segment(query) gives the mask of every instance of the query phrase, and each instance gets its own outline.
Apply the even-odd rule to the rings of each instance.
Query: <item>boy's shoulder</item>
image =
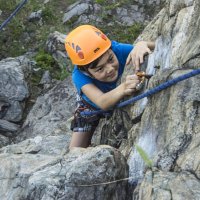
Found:
[[[75,65],[73,70],[72,73],[72,77],[75,76],[79,76],[83,78],[84,77],[89,77],[87,74],[80,70],[79,70],[77,66]]]
[[[112,41],[111,45],[111,49],[115,52],[113,53],[118,53],[122,52],[120,53],[127,52],[129,53],[133,48],[133,45],[131,44],[125,43],[121,43],[116,41]]]
[[[87,75],[87,74],[80,70],[79,70],[77,66],[75,64],[72,74],[72,78],[73,82],[83,82],[87,81],[88,82],[92,82],[92,78]]]
[[[125,48],[133,48],[133,45],[128,43],[123,43],[113,40],[111,42],[111,48],[121,49],[122,47],[122,49]]]

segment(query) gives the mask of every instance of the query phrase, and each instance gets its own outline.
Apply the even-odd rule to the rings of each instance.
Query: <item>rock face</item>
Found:
[[[29,92],[26,80],[26,74],[30,72],[31,64],[29,60],[24,57],[20,57],[16,58],[11,58],[5,59],[0,61],[0,97],[1,95],[0,103],[1,107],[0,108],[1,118],[10,121],[14,122],[18,122],[21,120],[23,112],[23,103],[20,103],[24,100],[29,97]]]
[[[128,167],[125,160],[119,151],[108,146],[99,146],[92,149],[76,149],[65,155],[54,155],[56,154],[46,155],[44,151],[43,154],[32,154],[29,152],[21,154],[7,154],[7,149],[1,150],[5,152],[0,154],[1,163],[0,178],[2,183],[0,187],[0,199],[4,200],[21,199],[43,199],[47,200],[54,199],[65,199],[72,200],[87,199],[94,200],[92,199],[103,200],[127,200],[126,196],[127,182],[114,182],[111,184],[100,184],[108,181],[112,181],[128,176]]]
[[[39,135],[45,136],[50,135],[57,135],[63,133],[69,132],[69,128],[67,125],[67,120],[72,117],[75,107],[75,99],[76,97],[74,88],[71,81],[71,77],[57,84],[51,89],[43,95],[39,96],[32,109],[28,115],[17,138],[19,141]]]
[[[61,67],[66,66],[67,66],[67,71],[71,72],[70,71],[69,67],[68,69],[69,63],[69,62],[67,58],[67,54],[64,45],[63,45],[65,41],[66,35],[60,33],[56,31],[54,33],[50,34],[48,39],[46,43],[46,48],[47,50],[53,57]]]
[[[139,189],[139,191],[135,190],[134,196],[136,196],[137,191],[139,194],[139,200],[147,199],[151,199],[152,197],[157,200],[164,199],[175,199],[173,200],[180,199],[195,199],[195,200],[200,198],[200,190],[199,192],[200,182],[196,178],[194,174],[185,171],[185,172],[180,173],[172,172],[174,173],[168,172],[153,172],[155,173],[149,172],[148,171]]]
[[[199,114],[200,98],[200,75],[190,78],[147,98],[138,101],[134,104],[115,110],[112,117],[108,120],[102,120],[97,129],[93,139],[93,143],[100,146],[85,149],[77,148],[69,152],[68,148],[71,135],[68,119],[73,115],[75,98],[75,91],[70,77],[63,81],[52,82],[49,78],[41,80],[44,85],[43,93],[39,96],[22,125],[20,124],[24,106],[29,93],[26,80],[31,70],[31,63],[23,57],[6,59],[0,62],[0,163],[1,167],[0,174],[0,199],[5,200],[21,199],[44,200],[61,199],[74,200],[84,199],[111,200],[129,200],[170,199],[174,200],[181,199],[200,199],[200,155],[199,151],[200,139],[200,118]],[[153,53],[146,58],[146,72],[154,75],[144,87],[141,93],[166,81],[187,73],[200,66],[200,31],[200,2],[196,0],[186,0],[182,1],[170,0],[145,29],[137,40],[156,40],[156,48]],[[66,56],[63,52],[62,44],[64,35],[56,32],[49,37],[47,44],[48,50],[58,62],[63,62]],[[68,18],[72,19],[76,12],[72,11],[76,7],[80,8],[79,16],[88,17],[83,13],[91,11],[90,4],[94,6],[92,1],[79,1],[68,8]],[[127,65],[122,81],[127,74],[133,73],[132,67]],[[147,159],[152,160],[152,166],[147,166]],[[160,1],[149,1],[158,5]],[[143,151],[136,149],[137,144]],[[147,1],[136,1],[142,3]],[[129,181],[125,178],[129,177]]]
[[[63,18],[63,23],[67,23],[74,22],[74,24],[80,24],[85,23],[85,24],[93,22],[97,25],[98,24],[104,24],[106,20],[109,21],[109,24],[114,24],[116,23],[121,25],[130,26],[134,24],[135,23],[144,23],[145,21],[149,21],[155,14],[157,12],[161,9],[160,8],[165,1],[166,0],[151,0],[153,1],[145,0],[140,0],[138,1],[125,3],[116,1],[109,2],[109,6],[103,6],[100,4],[94,2],[96,1],[86,0],[80,0],[82,1],[78,1],[67,8]],[[102,1],[102,5],[106,3]]]
[[[0,61],[0,139],[1,137],[0,143],[0,147],[9,144],[11,139],[15,134],[18,131],[19,127],[18,123],[22,120],[23,112],[24,112],[25,102],[29,96],[29,92],[28,85],[26,79],[31,74],[32,65],[29,59],[28,60],[25,56],[21,56],[17,58],[8,58]]]
[[[102,134],[107,136],[107,144],[120,144],[116,138],[122,134],[115,128],[120,126],[124,133],[120,148],[126,157],[128,157],[129,169],[129,175],[136,178],[131,183],[138,183],[137,188],[133,194],[133,199],[199,199],[200,190],[199,188],[199,166],[200,160],[198,147],[200,143],[200,118],[199,114],[200,98],[200,89],[199,91],[200,80],[199,75],[181,82],[150,97],[146,100],[141,100],[134,104],[123,108],[120,116],[117,110],[110,122],[113,124],[109,129],[106,125],[101,124],[102,129]],[[200,5],[199,1],[188,1],[183,2],[175,1],[169,1],[166,6],[145,29],[143,33],[138,39],[152,40],[156,39],[156,49],[149,57],[146,72],[154,75],[150,80],[145,89],[150,89],[166,81],[187,73],[200,66],[199,52],[200,38],[199,26],[200,27],[199,13],[200,11]],[[153,161],[154,165],[159,171],[154,170],[149,172],[144,176],[146,169],[144,161],[138,153],[134,146],[135,144],[139,145]],[[122,123],[116,125],[114,121],[121,122],[122,118],[127,119],[132,126],[127,132],[127,126]],[[130,65],[126,70],[124,76],[133,72]]]

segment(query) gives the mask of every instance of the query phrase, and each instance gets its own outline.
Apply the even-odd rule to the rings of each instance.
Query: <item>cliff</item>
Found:
[[[51,75],[47,69],[36,87],[31,80],[42,70],[36,65],[32,52],[18,57],[2,59],[0,63],[0,160],[1,167],[0,174],[1,185],[0,190],[0,199],[4,200],[21,199],[66,199],[77,200],[81,199],[102,200],[121,200],[138,199],[142,200],[155,199],[200,199],[200,157],[199,153],[200,135],[200,119],[199,115],[200,97],[200,79],[198,75],[182,81],[153,95],[123,107],[115,109],[113,115],[110,119],[102,119],[93,138],[93,146],[86,149],[77,148],[69,152],[68,148],[71,134],[69,127],[70,119],[74,111],[75,92],[70,76],[61,81],[51,78]],[[164,6],[156,16],[149,23],[148,21],[153,17],[147,14],[138,18],[148,24],[136,40],[156,40],[156,47],[153,53],[147,57],[142,67],[147,73],[152,75],[138,95],[163,83],[199,68],[200,64],[199,54],[200,36],[199,28],[200,24],[200,4],[198,0],[190,1],[191,0],[179,1],[171,0],[166,2]],[[71,18],[71,24],[82,23],[88,20],[95,20],[101,27],[105,19],[97,16],[93,11],[101,13],[103,5],[89,1],[80,1],[67,7],[67,11],[63,16],[63,24]],[[104,10],[107,16],[119,12],[116,21],[126,27],[131,27],[131,17],[136,17],[131,10],[136,9],[140,14],[146,2],[138,1],[138,7],[134,4],[130,6],[125,0],[120,6],[114,1],[115,7]],[[70,65],[64,50],[63,39],[66,33],[52,32],[49,36],[46,44],[46,49],[61,67],[65,62]],[[126,67],[122,80],[128,74],[134,73],[131,65]],[[159,8],[160,1],[152,1],[149,6]],[[73,11],[78,8],[78,12]]]

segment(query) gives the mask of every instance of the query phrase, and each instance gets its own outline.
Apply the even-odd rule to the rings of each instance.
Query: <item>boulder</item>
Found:
[[[126,200],[127,181],[117,181],[120,179],[126,178],[128,174],[128,168],[125,159],[119,151],[109,146],[97,146],[99,147],[85,149],[77,148],[67,154],[57,155],[35,154],[33,152],[12,154],[4,153],[0,154],[1,165],[0,176],[1,181],[0,192],[0,200],[22,199],[43,200],[60,199],[77,200],[81,199],[114,200]]]

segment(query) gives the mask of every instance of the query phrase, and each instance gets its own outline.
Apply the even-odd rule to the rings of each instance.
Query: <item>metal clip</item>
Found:
[[[154,75],[147,74],[143,71],[140,71],[135,74],[140,77],[144,77],[148,79],[149,79]]]
[[[150,79],[153,75],[146,74],[144,71],[140,71],[135,74],[140,78],[140,81],[141,79],[140,84],[139,82],[136,86],[136,90],[138,91],[142,89],[144,85],[145,81],[145,77],[146,79]]]

